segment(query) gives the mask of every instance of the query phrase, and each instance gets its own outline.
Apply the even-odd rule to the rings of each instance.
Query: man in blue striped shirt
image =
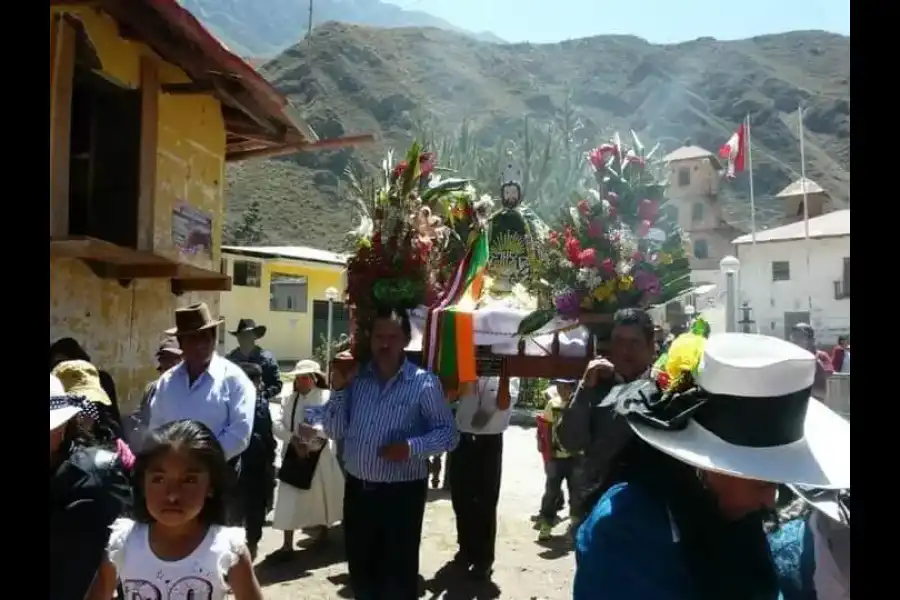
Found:
[[[419,549],[427,491],[428,457],[453,450],[459,440],[455,422],[437,376],[406,361],[404,350],[411,340],[410,322],[406,315],[384,310],[373,321],[371,336],[372,360],[344,378],[333,371],[333,391],[329,401],[318,416],[312,411],[307,411],[307,420],[319,423],[329,437],[343,441],[343,457],[346,473],[343,525],[350,580],[356,598],[360,600],[416,600],[418,595]],[[307,426],[300,429],[304,437],[315,435],[315,428]]]

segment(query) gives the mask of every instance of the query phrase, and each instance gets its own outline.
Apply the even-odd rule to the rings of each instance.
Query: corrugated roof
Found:
[[[850,236],[850,209],[833,212],[809,219],[809,238],[821,238]],[[798,240],[805,238],[805,226],[803,220],[786,225],[757,232],[756,237],[756,243]],[[736,245],[749,244],[753,242],[751,234],[747,234],[736,238],[732,243]]]
[[[227,253],[233,253],[264,258],[280,258],[309,261],[344,266],[348,256],[321,249],[302,246],[222,246],[222,252]]]
[[[810,179],[802,177],[790,184],[775,196],[782,198],[799,196],[803,196],[803,187],[805,182],[806,192],[807,195],[814,194],[819,194],[826,193],[824,189],[818,184]]]
[[[663,161],[667,162],[671,162],[687,160],[695,160],[705,158],[711,158],[716,159],[715,155],[709,151],[699,146],[690,145],[688,146],[683,146],[663,157]]]

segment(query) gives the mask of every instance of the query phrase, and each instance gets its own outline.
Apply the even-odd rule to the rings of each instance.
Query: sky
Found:
[[[850,35],[850,0],[753,0],[749,2],[715,2],[704,0],[384,0],[402,7],[431,13],[465,29],[477,32],[487,30],[508,41],[552,42],[604,34],[626,34],[635,35],[654,43],[675,43],[708,36],[723,40],[737,39],[795,30],[823,30]]]

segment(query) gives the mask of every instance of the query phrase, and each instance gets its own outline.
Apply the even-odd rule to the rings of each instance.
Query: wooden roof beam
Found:
[[[271,158],[290,155],[298,152],[322,150],[330,150],[373,143],[375,139],[372,134],[357,135],[323,140],[310,143],[284,144],[266,148],[228,153],[226,157],[227,161],[231,162],[245,160],[253,158]]]

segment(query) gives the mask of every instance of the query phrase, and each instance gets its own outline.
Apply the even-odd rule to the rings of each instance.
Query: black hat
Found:
[[[252,331],[258,340],[266,334],[267,330],[266,326],[257,325],[254,319],[241,318],[236,328],[234,331],[228,332],[235,336],[248,331]]]

